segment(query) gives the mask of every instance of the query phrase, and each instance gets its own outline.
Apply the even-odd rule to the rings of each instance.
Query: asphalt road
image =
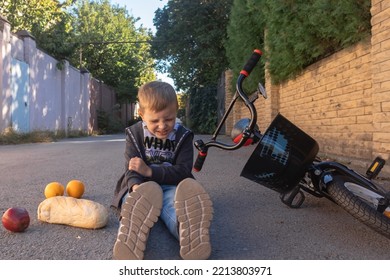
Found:
[[[217,149],[211,149],[202,171],[194,175],[208,190],[214,204],[214,218],[211,228],[212,254],[210,259],[221,260],[335,260],[343,259],[358,260],[386,260],[390,258],[390,240],[374,232],[351,217],[336,205],[325,199],[319,199],[308,195],[301,209],[291,209],[281,203],[277,193],[240,176],[241,170],[255,146],[233,151],[224,151]],[[125,144],[123,135],[112,135],[70,139],[53,143],[31,144],[0,146],[0,214],[10,207],[19,206],[25,207],[30,212],[31,222],[29,227],[24,233],[11,233],[0,225],[0,260],[101,260],[112,259],[112,248],[115,241],[118,223],[116,218],[111,211],[108,224],[104,229],[90,230],[61,225],[44,223],[38,220],[36,213],[39,203],[44,200],[43,192],[46,184],[52,181],[58,181],[65,185],[71,179],[81,179],[86,185],[85,198],[98,202],[108,207],[111,201],[114,187],[124,167],[124,150]],[[161,260],[171,260],[180,259],[178,242],[169,234],[163,223],[159,222],[152,229],[144,259]],[[197,136],[196,139],[203,138],[209,140],[209,136]]]

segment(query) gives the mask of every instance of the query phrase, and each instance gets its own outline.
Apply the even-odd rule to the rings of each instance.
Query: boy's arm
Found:
[[[193,178],[192,171],[194,153],[192,139],[193,141],[193,136],[188,136],[181,145],[180,150],[177,151],[177,156],[175,164],[171,166],[150,166],[152,170],[152,175],[149,179],[158,183],[158,184],[177,185],[181,181],[186,178]]]
[[[134,171],[129,170],[129,162],[131,158],[136,157],[141,157],[141,154],[140,147],[137,147],[136,139],[135,139],[133,133],[132,135],[130,131],[126,130],[126,138],[125,159],[125,179],[127,183],[128,188],[130,191],[133,185],[138,185],[144,182],[145,181],[143,176],[138,173]]]

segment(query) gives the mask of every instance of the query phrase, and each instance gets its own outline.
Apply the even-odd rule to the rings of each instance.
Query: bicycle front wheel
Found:
[[[341,207],[355,218],[375,231],[389,238],[390,238],[390,218],[385,214],[381,213],[376,210],[380,199],[384,198],[383,194],[366,188],[358,183],[352,178],[340,175],[334,175],[332,181],[328,184],[327,191],[331,198]],[[384,211],[390,213],[390,206]]]

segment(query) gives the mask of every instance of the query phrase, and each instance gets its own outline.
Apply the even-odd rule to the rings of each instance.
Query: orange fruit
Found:
[[[85,189],[84,183],[82,181],[78,180],[72,180],[70,181],[69,181],[66,187],[66,192],[68,195],[69,196],[76,198],[81,198],[84,193]]]
[[[45,188],[44,193],[45,197],[48,198],[56,196],[60,196],[64,195],[64,186],[58,182],[50,182],[52,183],[47,184]]]

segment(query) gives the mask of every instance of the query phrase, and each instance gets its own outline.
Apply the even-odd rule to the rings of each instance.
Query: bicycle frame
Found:
[[[237,80],[235,94],[212,136],[211,140],[205,143],[201,140],[195,141],[194,145],[199,151],[198,157],[194,165],[194,171],[200,171],[208,152],[208,148],[215,147],[227,150],[235,150],[241,148],[250,137],[254,136],[266,143],[271,140],[264,140],[268,130],[277,126],[282,130],[287,126],[293,127],[294,134],[300,133],[301,137],[298,144],[290,143],[290,145],[300,145],[299,150],[304,146],[311,146],[305,151],[306,155],[290,173],[297,173],[293,176],[281,178],[286,175],[281,175],[272,181],[269,174],[274,173],[275,165],[269,170],[260,175],[255,173],[254,168],[257,170],[262,164],[263,159],[257,160],[250,159],[240,175],[279,192],[282,202],[293,208],[297,208],[303,203],[304,197],[302,190],[317,197],[325,197],[331,199],[326,191],[326,186],[330,179],[335,174],[348,176],[366,188],[381,193],[386,197],[385,208],[389,206],[390,196],[384,189],[374,183],[368,178],[360,174],[344,165],[334,161],[322,161],[316,156],[318,151],[318,144],[313,139],[291,123],[286,119],[278,115],[263,136],[255,128],[257,121],[257,112],[253,104],[258,99],[259,91],[266,99],[266,94],[261,90],[262,86],[260,86],[258,91],[249,98],[243,89],[243,83],[259,60],[262,54],[260,50],[255,50],[250,58],[243,68]],[[243,100],[250,113],[250,123],[243,129],[241,140],[234,144],[228,144],[217,141],[219,133],[234,105],[239,98]],[[376,170],[372,170],[372,173],[378,173],[385,163],[381,161]],[[256,158],[262,151],[263,147],[257,147],[258,152],[254,152]],[[283,167],[279,174],[284,173],[287,169]],[[281,133],[287,139],[286,133],[283,130]],[[279,119],[280,124],[273,124]],[[262,176],[268,179],[260,178]]]
[[[390,238],[390,192],[386,192],[383,188],[372,181],[378,174],[386,162],[379,157],[375,159],[367,171],[365,176],[340,163],[333,161],[323,161],[316,155],[319,151],[319,146],[316,141],[280,114],[277,115],[263,134],[257,131],[257,113],[253,103],[258,97],[258,93],[251,97],[247,96],[242,87],[243,82],[261,57],[261,51],[255,50],[240,74],[237,80],[236,92],[228,108],[222,118],[211,140],[205,143],[201,140],[194,141],[195,146],[199,151],[194,167],[194,171],[200,171],[206,158],[209,147],[216,147],[226,150],[234,150],[246,145],[251,136],[260,141],[245,165],[240,175],[278,192],[283,203],[292,208],[299,208],[305,199],[305,192],[317,197],[324,197],[334,202],[355,218],[380,234]],[[249,122],[240,120],[233,130],[232,139],[235,144],[228,144],[217,141],[217,137],[221,129],[238,98],[242,99],[250,112]],[[262,94],[266,99],[266,94],[260,90]],[[238,132],[238,137],[234,134]]]
[[[194,146],[198,149],[199,153],[194,165],[194,171],[199,172],[202,168],[209,147],[215,147],[220,148],[226,150],[234,150],[238,149],[244,145],[249,138],[254,132],[254,128],[257,122],[257,112],[253,104],[254,100],[251,101],[243,89],[242,85],[245,78],[249,76],[251,72],[261,57],[262,53],[259,49],[255,49],[250,58],[245,65],[241,71],[236,84],[236,92],[227,110],[223,116],[212,138],[209,142],[205,143],[201,140],[195,141]],[[225,122],[227,117],[231,111],[235,103],[238,99],[239,96],[248,108],[250,112],[250,124],[245,129],[242,133],[242,137],[238,143],[232,144],[228,144],[220,142],[216,140],[219,133],[222,127]]]

